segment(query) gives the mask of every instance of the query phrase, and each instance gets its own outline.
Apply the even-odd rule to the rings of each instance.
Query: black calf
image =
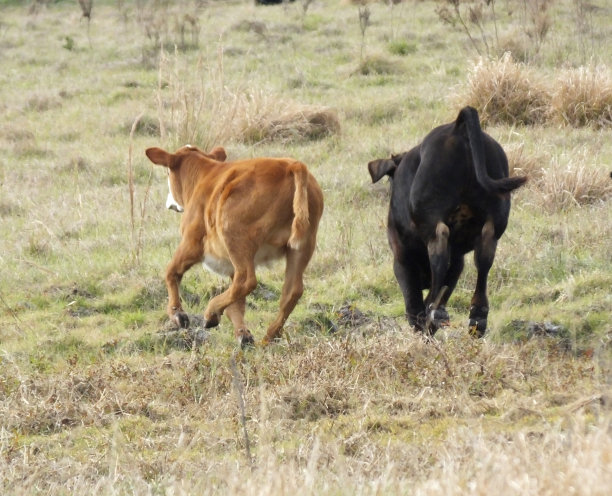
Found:
[[[440,126],[431,131],[420,144],[405,153],[369,162],[368,167],[373,183],[387,175],[391,178],[391,194],[387,234],[394,257],[394,272],[404,297],[407,317],[415,329],[433,334],[449,320],[445,307],[456,285],[464,266],[464,255],[473,250],[478,274],[469,314],[469,328],[476,336],[484,336],[489,308],[487,296],[487,278],[494,259],[497,243],[506,228],[510,209],[510,192],[524,184],[527,177],[508,177],[508,165],[506,156],[501,146],[481,129],[477,111],[469,106],[460,111],[455,122]],[[423,291],[429,287],[427,298],[423,301]]]

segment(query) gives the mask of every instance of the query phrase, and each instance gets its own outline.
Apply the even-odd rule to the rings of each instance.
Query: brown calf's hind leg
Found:
[[[196,263],[202,259],[203,253],[203,244],[201,241],[194,243],[185,240],[190,238],[186,236],[181,242],[170,263],[167,268],[165,277],[168,294],[168,300],[167,313],[171,320],[176,323],[179,328],[189,328],[189,319],[187,315],[183,310],[179,293],[179,286],[185,272]]]
[[[235,270],[232,282],[228,289],[222,293],[211,299],[206,308],[204,314],[206,328],[215,327],[219,324],[220,319],[224,312],[230,305],[243,300],[254,290],[257,284],[253,257],[247,257],[248,261],[244,264],[238,264],[236,260],[232,260]],[[233,314],[236,316],[236,308]],[[241,309],[239,304],[237,309]]]
[[[285,278],[279,305],[279,312],[276,318],[269,326],[265,337],[262,344],[266,345],[278,338],[279,338],[286,320],[293,310],[303,293],[303,274],[313,254],[316,241],[312,240],[298,250],[289,249],[287,255],[286,261]]]
[[[225,310],[226,314],[233,324],[235,336],[240,343],[242,347],[254,344],[254,339],[247,327],[244,318],[246,303],[246,298],[242,298],[229,305]]]
[[[483,337],[487,327],[487,320],[489,309],[489,305],[487,295],[487,284],[488,274],[493,263],[495,255],[497,243],[493,221],[488,219],[482,229],[481,236],[477,239],[474,252],[474,257],[477,270],[477,281],[475,290],[472,298],[469,316],[469,329],[471,334],[477,337]]]

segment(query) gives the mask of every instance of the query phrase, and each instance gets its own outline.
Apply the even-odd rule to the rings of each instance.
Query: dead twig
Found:
[[[601,394],[597,394],[590,397],[579,400],[572,404],[568,409],[568,413],[574,413],[579,410],[589,405],[594,403],[599,404],[604,404],[604,396]]]
[[[133,137],[139,123],[144,114],[143,110],[136,118],[131,126],[130,137],[130,141],[128,153],[128,184],[130,203],[130,215],[131,225],[132,243],[134,247],[136,243],[135,223],[134,204],[134,187],[133,164]],[[138,254],[136,252],[136,258],[138,258]]]
[[[244,392],[243,384],[240,378],[236,362],[236,356],[239,350],[235,350],[230,357],[230,365],[232,372],[233,383],[236,393],[240,410],[240,419],[243,429],[243,433],[245,441],[245,448],[247,460],[252,471],[254,469],[252,456],[250,448],[250,440],[246,424],[246,410],[243,396]]]
[[[16,313],[8,304],[4,298],[3,294],[0,291],[0,300],[9,313],[17,323],[16,326],[18,333],[22,336],[24,335],[24,331],[21,329],[20,324],[23,325],[23,323],[19,318]]]

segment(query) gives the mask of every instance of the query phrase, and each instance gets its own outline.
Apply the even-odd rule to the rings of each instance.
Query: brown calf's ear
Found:
[[[223,147],[217,146],[219,147],[215,147],[210,151],[209,155],[216,160],[221,162],[225,161],[227,157],[225,149]]]
[[[397,166],[392,159],[380,159],[369,162],[368,167],[369,172],[373,183],[375,183],[381,179],[384,175],[388,175],[392,177],[394,173]]]
[[[145,152],[150,161],[155,164],[164,166],[170,168],[172,167],[174,160],[174,155],[171,154],[160,148],[155,147],[151,148],[148,148]]]

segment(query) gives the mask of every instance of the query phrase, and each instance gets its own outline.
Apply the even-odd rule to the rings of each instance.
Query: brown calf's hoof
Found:
[[[247,347],[253,347],[255,346],[255,342],[254,338],[250,332],[248,331],[243,332],[238,338],[239,343],[242,349],[246,348]]]
[[[212,314],[210,318],[208,318],[204,317],[204,328],[210,328],[215,327],[219,325],[219,318],[216,314]]]
[[[280,344],[283,340],[282,336],[277,334],[276,336],[270,337],[266,335],[260,342],[262,347],[267,347],[272,345],[276,345]],[[290,346],[290,342],[288,339],[288,343]]]
[[[185,329],[189,328],[189,318],[187,314],[184,312],[180,311],[172,315],[171,319],[179,328],[183,328]]]

